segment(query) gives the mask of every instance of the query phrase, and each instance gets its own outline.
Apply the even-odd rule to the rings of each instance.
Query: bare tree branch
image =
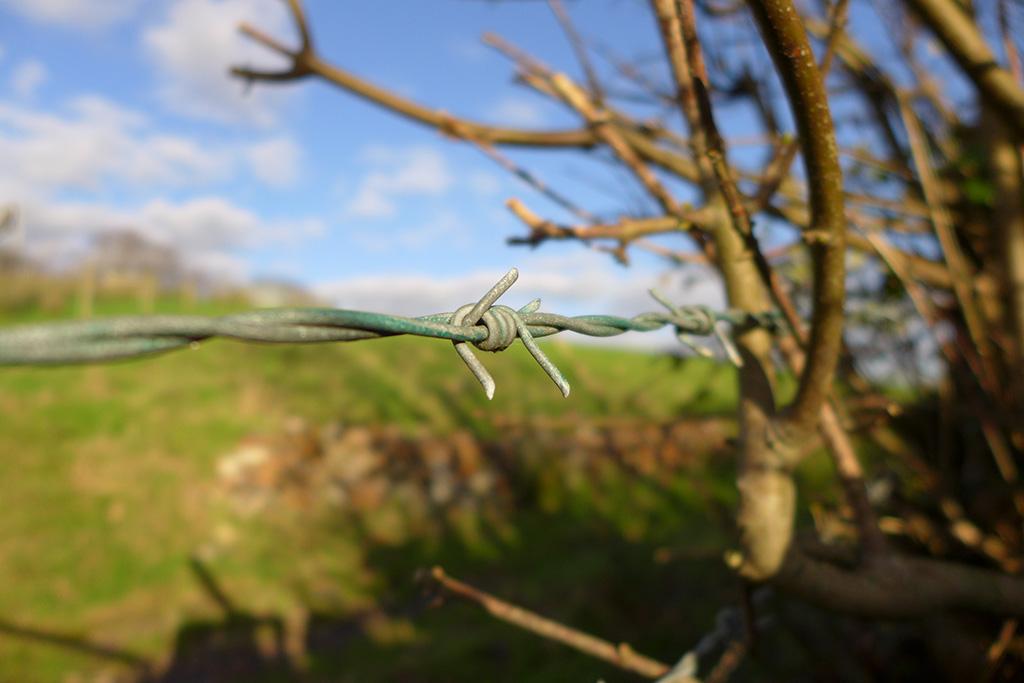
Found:
[[[231,73],[248,81],[280,81],[314,75],[356,95],[414,121],[454,134],[450,129],[452,121],[457,121],[462,129],[469,131],[475,138],[489,143],[541,147],[590,147],[598,142],[592,131],[583,129],[558,131],[535,131],[486,125],[455,118],[443,111],[429,108],[362,79],[344,70],[323,61],[313,52],[311,43],[298,50],[293,50],[250,25],[244,24],[240,27],[244,35],[272,50],[293,60],[293,68],[283,72],[264,72],[238,67],[232,68]],[[298,0],[289,0],[289,4],[297,9],[293,16],[302,36],[308,36],[309,32]]]
[[[884,555],[854,568],[845,568],[831,562],[816,559],[809,554],[793,548],[774,580],[775,584],[818,605],[845,613],[876,618],[904,618],[925,616],[955,609],[971,610],[1001,615],[1024,615],[1024,582],[1018,577],[934,559],[897,555]]]
[[[1014,132],[1019,141],[1024,139],[1024,89],[1005,68],[1001,67],[977,25],[959,4],[951,0],[907,0],[908,4],[920,15],[965,72],[988,102],[1002,114],[1005,122]]]
[[[845,221],[842,179],[827,93],[802,23],[791,0],[749,0],[769,52],[783,80],[797,126],[808,180],[811,222],[803,234],[811,252],[813,263],[813,310],[807,364],[801,376],[797,397],[788,412],[787,421],[799,431],[805,431],[817,421],[819,412],[829,391],[841,346],[845,287]]]

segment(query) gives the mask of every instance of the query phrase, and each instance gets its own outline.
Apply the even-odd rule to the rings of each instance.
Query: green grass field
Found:
[[[733,499],[729,460],[652,483],[612,470],[595,485],[540,468],[514,512],[499,519],[457,519],[438,533],[381,540],[331,515],[287,511],[240,518],[217,490],[216,460],[248,435],[277,433],[291,415],[316,423],[397,424],[408,431],[441,434],[464,428],[485,439],[501,437],[494,416],[512,420],[559,419],[583,423],[615,417],[665,422],[674,416],[727,414],[735,399],[733,369],[723,365],[549,342],[544,346],[574,386],[566,401],[521,347],[483,358],[499,385],[494,402],[488,402],[447,342],[405,338],[320,346],[258,346],[220,341],[146,360],[67,368],[0,368],[0,681],[130,680],[140,674],[134,658],[171,669],[164,680],[188,680],[186,654],[217,659],[219,646],[236,658],[261,658],[260,643],[305,622],[311,643],[299,664],[267,661],[260,671],[268,681],[305,677],[315,680],[633,680],[630,676],[501,624],[462,602],[431,610],[418,607],[414,571],[435,563],[496,593],[614,640],[628,640],[641,651],[672,661],[712,625],[716,607],[736,600],[736,582],[721,570],[721,554],[730,542],[707,501],[727,509]],[[203,587],[188,559],[197,553],[235,605],[226,615]],[[101,303],[99,315],[134,313],[131,301]],[[39,313],[25,311],[2,320],[4,324],[40,319]],[[224,305],[200,304],[200,313],[224,312]],[[178,311],[182,305],[168,301],[160,309]],[[232,678],[227,668],[214,678]]]

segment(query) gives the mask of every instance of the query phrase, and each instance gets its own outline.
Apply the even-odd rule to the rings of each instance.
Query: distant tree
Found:
[[[185,275],[179,254],[174,248],[152,242],[137,232],[129,229],[120,229],[101,233],[93,240],[91,260],[98,274],[110,278],[137,279],[145,277],[155,278],[158,284],[165,288],[178,286]]]
[[[727,554],[727,565],[752,585],[765,584],[834,612],[876,619],[919,619],[964,612],[995,617],[1024,617],[1024,581],[1020,577],[1024,495],[1018,470],[1024,450],[1024,185],[1020,153],[1024,142],[1024,105],[1019,44],[1024,31],[1019,1],[913,0],[896,3],[824,2],[799,7],[791,0],[650,0],[652,41],[660,40],[662,60],[657,69],[623,62],[580,37],[559,0],[549,2],[579,58],[580,80],[549,67],[494,35],[484,40],[514,61],[519,82],[577,114],[580,126],[558,131],[479,124],[412,100],[321,58],[299,0],[287,1],[300,37],[295,49],[247,25],[244,34],[291,61],[278,73],[238,67],[233,74],[249,82],[271,83],[317,78],[406,118],[479,148],[574,216],[568,223],[548,220],[515,199],[507,204],[527,229],[514,243],[535,246],[557,239],[602,246],[624,263],[633,249],[649,249],[679,264],[695,260],[717,267],[732,307],[755,313],[778,308],[787,326],[778,336],[758,328],[735,331],[740,354],[737,459],[739,551]],[[600,150],[632,175],[658,208],[646,215],[605,216],[579,206],[506,156],[503,148]],[[841,533],[824,536],[825,524],[798,534],[795,466],[822,448],[832,459],[845,501],[830,517]],[[933,359],[942,364],[938,391],[901,406],[886,393],[893,371],[911,369],[897,346],[916,330],[932,341]],[[755,112],[758,129],[744,132],[764,149],[763,156],[730,152],[722,113],[741,108]],[[997,640],[990,653],[991,676],[1013,636],[1017,621],[981,620],[981,629]],[[800,378],[795,398],[782,405],[775,388],[780,371]],[[695,253],[679,253],[657,240],[687,235]],[[679,182],[692,186],[698,206],[679,200]],[[867,482],[862,457],[879,452]],[[783,93],[795,128],[788,131],[779,93]],[[783,245],[767,254],[760,244],[767,237]]]

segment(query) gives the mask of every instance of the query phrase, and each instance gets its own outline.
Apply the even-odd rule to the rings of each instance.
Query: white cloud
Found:
[[[534,100],[513,95],[500,99],[488,112],[488,118],[504,125],[513,126],[538,127],[544,124],[547,119],[539,103]]]
[[[172,203],[163,199],[155,199],[141,206],[128,209],[83,202],[51,202],[41,205],[30,205],[24,208],[24,218],[29,234],[41,238],[49,238],[72,235],[89,237],[112,229],[131,229],[155,241],[197,251],[220,249],[231,246],[249,246],[260,242],[274,232],[265,226],[255,214],[218,197],[204,197],[180,203]]]
[[[297,151],[273,152],[288,147],[285,138],[274,138],[262,143],[214,147],[201,140],[160,132],[146,116],[99,97],[84,97],[69,102],[60,113],[43,112],[33,108],[0,103],[0,183],[0,204],[13,203],[19,206],[27,251],[56,266],[71,263],[96,235],[113,230],[134,230],[150,240],[176,248],[190,265],[205,265],[236,277],[243,273],[243,261],[235,254],[239,249],[295,243],[324,232],[322,223],[312,219],[282,221],[268,220],[226,198],[210,193],[210,186],[236,177],[238,169],[254,159],[297,156]],[[274,178],[264,174],[262,182],[279,182],[294,171],[277,165]],[[206,193],[202,196],[171,200],[166,195],[184,189]],[[95,199],[86,202],[69,199],[84,190]],[[107,201],[112,196],[119,197],[116,204]]]
[[[301,149],[297,143],[289,137],[279,136],[253,144],[246,150],[245,155],[253,175],[268,185],[274,187],[289,187],[296,183],[300,175]]]
[[[0,168],[0,194],[23,195],[39,195],[63,189],[98,189],[111,181],[137,187],[172,187],[193,185],[223,178],[229,174],[233,163],[229,150],[208,147],[195,140],[156,132],[151,129],[145,116],[98,97],[84,97],[72,101],[63,116],[0,103],[0,157],[6,161]]]
[[[181,247],[205,251],[241,246],[254,246],[293,238],[296,228],[290,225],[272,224],[266,223],[251,211],[237,206],[220,197],[204,197],[177,204],[160,199],[151,201],[129,215],[139,223],[142,232],[156,241],[170,241]]]
[[[453,176],[445,157],[433,147],[415,146],[398,149],[377,146],[369,149],[363,155],[372,168],[359,182],[354,196],[346,205],[346,212],[349,216],[361,218],[380,218],[392,216],[397,212],[397,200],[402,197],[419,196],[438,196],[444,194],[453,185]]]
[[[0,4],[30,19],[41,23],[58,24],[76,28],[87,27],[99,27],[109,25],[124,19],[131,15],[140,4],[141,0],[0,0]]]
[[[55,265],[68,263],[77,257],[93,237],[106,232],[130,229],[157,243],[173,247],[183,255],[187,263],[220,270],[227,267],[230,276],[242,276],[241,262],[234,253],[237,249],[292,243],[323,233],[323,224],[313,219],[294,221],[268,221],[222,197],[206,196],[179,202],[157,199],[132,207],[118,207],[95,203],[49,201],[45,202],[31,201],[20,206],[26,237],[26,250]]]
[[[246,123],[263,126],[273,125],[291,89],[281,85],[257,86],[247,93],[244,83],[228,75],[231,65],[264,64],[271,58],[272,70],[286,65],[239,34],[237,25],[244,20],[257,23],[261,29],[276,35],[285,35],[289,29],[284,3],[277,0],[174,0],[161,23],[150,27],[143,33],[143,45],[159,72],[159,98],[170,110],[183,115],[229,123]]]
[[[231,145],[211,145],[200,139],[162,132],[143,114],[98,97],[82,97],[69,102],[59,114],[33,108],[0,103],[0,157],[6,161],[0,165],[0,199],[22,199],[26,196],[43,196],[65,190],[103,190],[114,184],[141,191],[197,187],[231,179],[243,164],[250,166],[254,177],[265,184],[277,187],[293,183],[298,174],[301,149],[290,137],[278,136],[254,143]]]
[[[10,80],[11,87],[16,96],[23,99],[31,98],[42,84],[47,80],[49,73],[45,65],[37,60],[26,60],[16,65],[12,72]]]

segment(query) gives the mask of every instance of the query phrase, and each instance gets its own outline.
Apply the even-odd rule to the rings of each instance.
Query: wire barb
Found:
[[[508,348],[518,336],[534,358],[558,387],[565,398],[569,396],[570,386],[562,374],[538,347],[521,315],[535,313],[541,305],[540,299],[536,299],[517,311],[506,306],[494,306],[495,302],[516,282],[519,274],[517,268],[512,268],[475,304],[468,304],[456,310],[449,321],[451,325],[471,327],[482,321],[487,329],[487,338],[473,343],[480,349],[495,352]],[[469,347],[466,341],[452,341],[456,351],[483,387],[488,399],[493,399],[496,386],[493,378]]]

